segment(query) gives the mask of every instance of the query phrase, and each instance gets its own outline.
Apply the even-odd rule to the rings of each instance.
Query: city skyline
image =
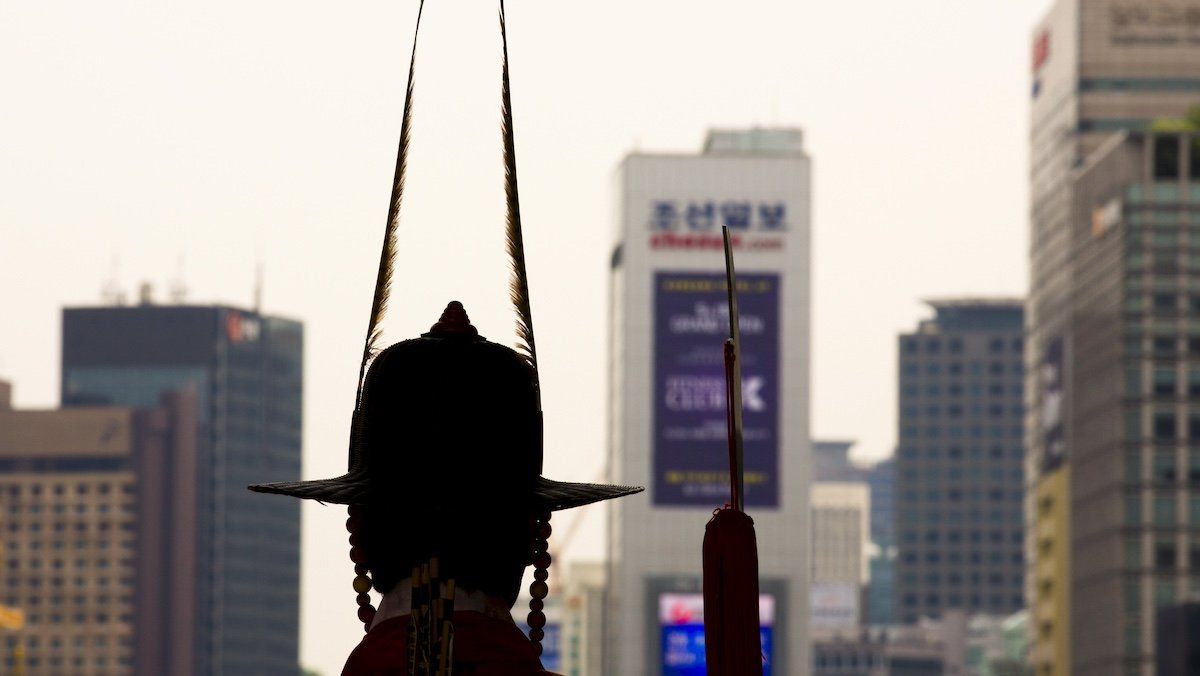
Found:
[[[1030,0],[991,7],[949,7],[933,2],[799,8],[761,2],[730,11],[681,3],[613,5],[578,31],[578,7],[509,7],[515,110],[533,297],[547,397],[547,446],[577,450],[546,458],[549,473],[589,481],[603,467],[603,338],[611,173],[619,157],[632,149],[692,150],[708,127],[784,123],[802,126],[817,165],[814,186],[813,435],[858,438],[864,457],[881,458],[893,445],[892,339],[920,313],[920,298],[957,293],[1020,294],[1025,289],[1025,146],[1030,28],[1048,3]],[[257,259],[264,261],[264,309],[304,320],[310,328],[304,476],[317,478],[340,471],[395,142],[404,52],[415,6],[370,5],[342,15],[303,4],[286,13],[217,3],[167,16],[134,9],[11,7],[0,25],[0,70],[12,93],[0,134],[8,158],[0,176],[11,190],[0,211],[7,246],[0,254],[1,334],[0,377],[13,381],[18,407],[53,407],[57,397],[56,318],[61,306],[93,303],[115,266],[130,295],[143,278],[164,289],[182,268],[194,301],[251,305]],[[432,2],[418,63],[417,130],[402,238],[401,288],[421,290],[398,301],[387,336],[393,340],[426,330],[446,300],[460,295],[485,335],[503,341],[512,324],[504,301],[498,164],[480,150],[495,140],[494,13],[455,17]],[[305,507],[304,662],[332,673],[359,630],[351,618],[330,628],[323,620],[345,615],[344,547],[340,509]],[[581,511],[583,531],[569,557],[600,557],[603,510]],[[614,36],[629,47],[615,58],[607,52]],[[62,36],[63,46],[48,49],[42,35]],[[472,112],[438,115],[450,102]],[[961,259],[937,266],[953,250]]]

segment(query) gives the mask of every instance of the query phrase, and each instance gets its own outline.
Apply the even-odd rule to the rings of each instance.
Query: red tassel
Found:
[[[703,575],[705,643],[708,676],[762,676],[762,662],[760,631],[757,547],[753,521],[747,514],[727,506],[714,512],[713,518],[708,522],[703,543]]]

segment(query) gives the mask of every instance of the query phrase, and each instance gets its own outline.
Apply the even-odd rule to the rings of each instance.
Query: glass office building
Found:
[[[176,620],[195,624],[191,631],[179,631],[161,659],[172,674],[298,674],[300,508],[297,501],[268,499],[245,490],[250,483],[300,479],[303,330],[298,322],[227,307],[141,305],[134,307],[73,308],[64,310],[61,395],[63,407],[105,405],[153,407],[164,391],[189,391],[197,401],[195,480],[192,485],[170,487],[173,491],[192,492],[195,517],[193,576],[170,580],[173,585],[188,585],[193,616]]]

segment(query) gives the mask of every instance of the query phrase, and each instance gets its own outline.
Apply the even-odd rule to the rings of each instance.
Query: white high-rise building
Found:
[[[721,226],[731,227],[738,271],[745,421],[745,503],[757,529],[760,582],[760,612],[767,674],[808,675],[809,459],[810,165],[798,128],[711,132],[700,155],[635,153],[625,158],[617,174],[618,207],[611,280],[610,479],[617,483],[645,485],[646,493],[610,503],[608,600],[605,627],[605,672],[611,675],[679,676],[704,673],[701,540],[712,511],[729,501],[722,344],[728,333]]]
[[[811,548],[812,621],[814,625],[855,629],[861,620],[860,601],[861,588],[869,582],[868,561],[870,504],[869,486],[865,483],[849,482],[812,482],[809,495],[812,503]]]

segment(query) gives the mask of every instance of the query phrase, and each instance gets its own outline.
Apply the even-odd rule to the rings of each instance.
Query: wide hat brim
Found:
[[[366,504],[371,501],[372,493],[379,489],[378,483],[371,480],[364,470],[329,479],[261,484],[248,486],[250,490],[261,493],[278,494],[336,504]],[[552,511],[567,509],[642,492],[645,488],[602,484],[563,482],[536,476],[531,489],[532,499],[536,506]],[[525,497],[514,491],[513,497]]]

